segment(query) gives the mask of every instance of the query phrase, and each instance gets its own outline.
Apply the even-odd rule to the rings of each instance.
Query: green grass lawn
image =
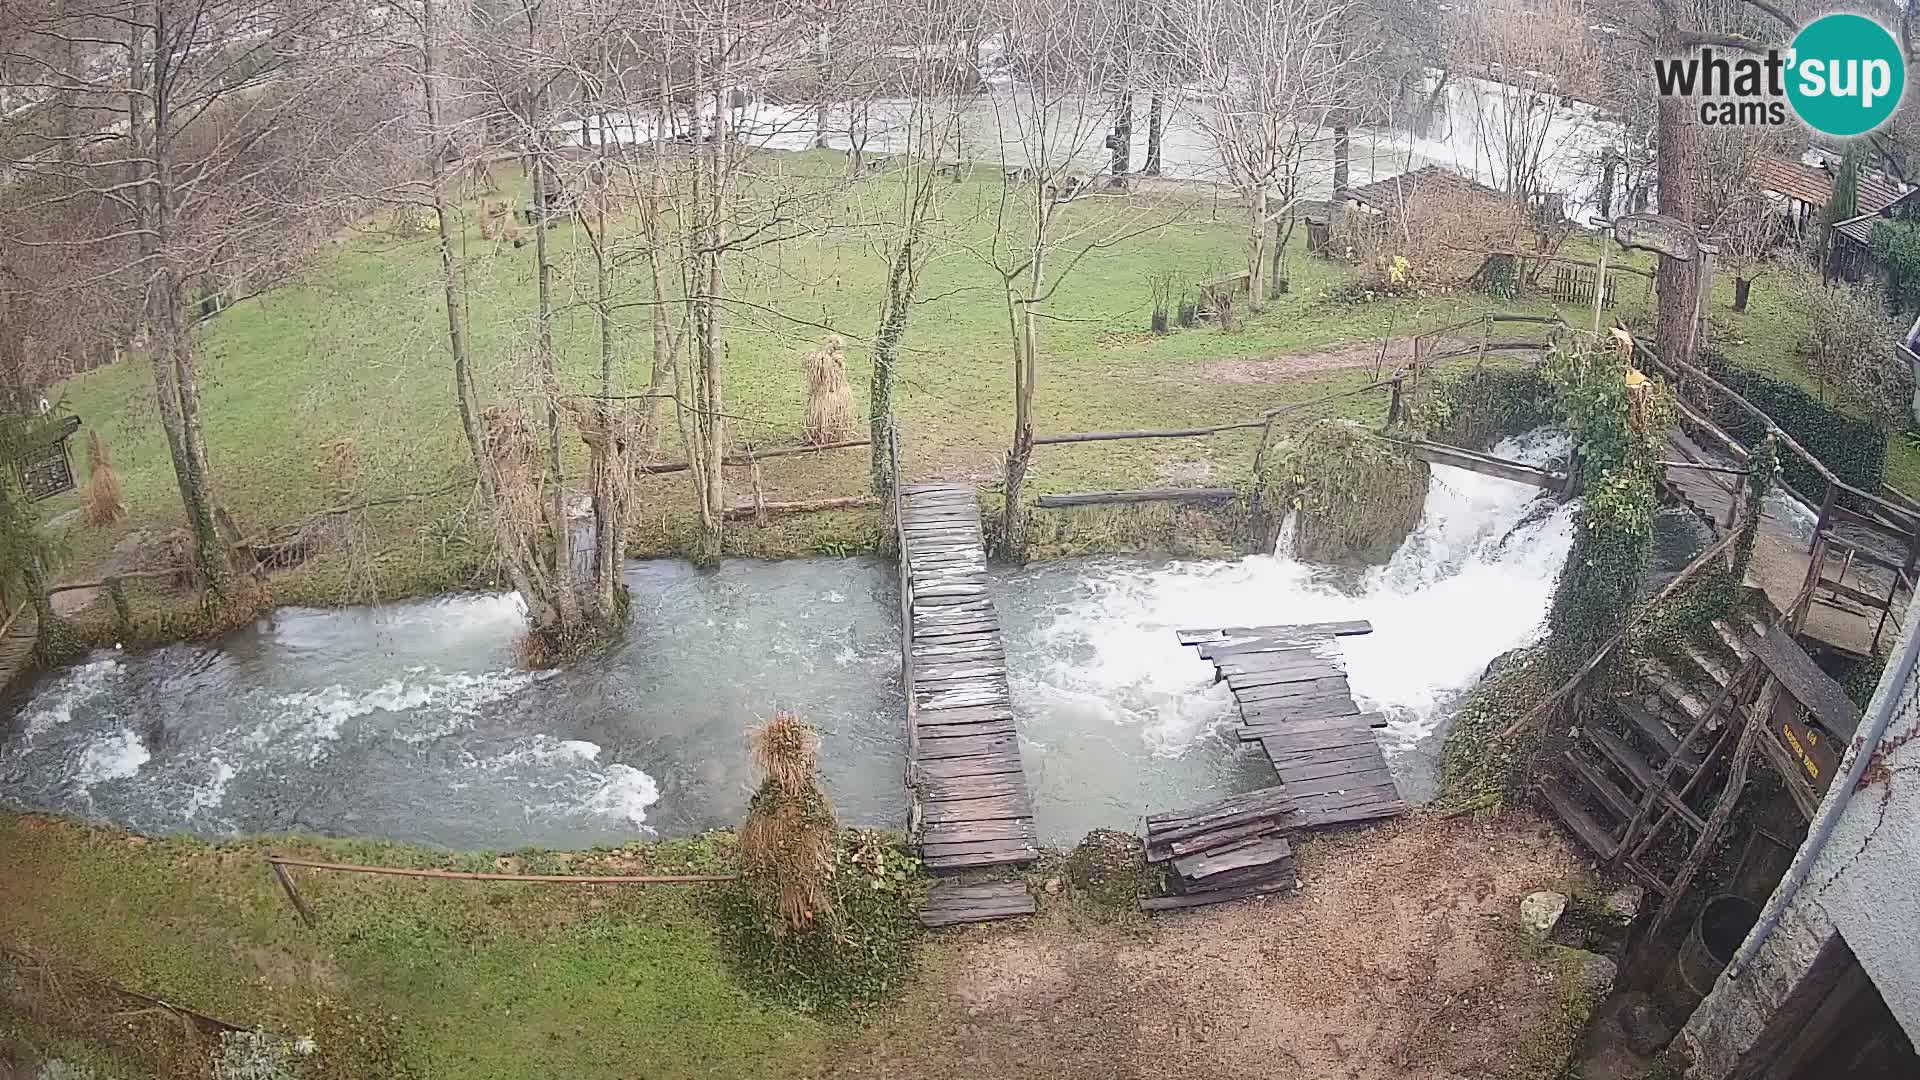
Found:
[[[698,886],[593,888],[416,880],[300,871],[300,889],[319,918],[312,931],[298,924],[262,859],[266,853],[391,865],[449,865],[445,855],[382,844],[279,839],[225,844],[143,839],[54,819],[0,812],[0,945],[58,963],[42,986],[79,971],[237,1023],[316,1040],[320,1049],[302,1076],[350,1078],[388,1076],[476,1080],[805,1076],[817,1070],[827,1030],[818,1019],[757,999],[735,975]],[[614,873],[712,872],[722,853],[705,840],[633,847],[601,858],[622,860]],[[48,1052],[67,1053],[72,1026],[38,1023],[0,1002],[0,1046],[13,1037]],[[161,1075],[160,1049],[134,1034],[128,1028],[92,1040],[104,1056],[131,1058],[128,1077]],[[491,857],[464,856],[455,869],[496,869]],[[552,860],[590,857],[546,855],[537,872],[566,872]],[[61,998],[43,993],[40,1001],[59,1014]]]
[[[219,314],[202,329],[206,434],[217,488],[245,531],[253,534],[342,501],[431,489],[466,474],[466,454],[455,414],[435,249],[429,238],[390,236],[371,226],[345,235],[298,280]],[[1148,332],[1148,274],[1170,270],[1193,282],[1243,267],[1241,213],[1211,200],[1143,195],[1133,200],[1092,199],[1069,206],[1063,228],[1084,243],[1120,222],[1165,220],[1166,224],[1082,260],[1047,309],[1035,413],[1041,432],[1190,425],[1242,417],[1365,381],[1355,370],[1286,375],[1228,370],[1223,364],[1414,333],[1502,305],[1471,295],[1348,305],[1329,299],[1351,270],[1304,254],[1304,229],[1290,257],[1292,291],[1232,335],[1201,328],[1156,338]],[[1011,433],[1011,382],[1005,310],[994,274],[975,253],[990,238],[1001,181],[974,177],[945,193],[938,249],[923,275],[923,303],[913,314],[896,403],[908,475],[991,479]],[[840,228],[754,251],[730,264],[733,289],[757,306],[736,311],[729,333],[728,393],[735,438],[766,446],[796,441],[805,413],[804,357],[829,330],[848,338],[849,375],[863,407],[884,266],[864,233]],[[282,599],[321,601],[449,587],[481,571],[463,494],[374,510],[361,563],[325,556],[275,585]],[[69,380],[61,389],[69,405],[110,440],[131,516],[117,528],[75,536],[75,572],[82,572],[128,529],[179,520],[177,497],[143,362],[131,360]],[[473,339],[486,395],[527,386],[533,329],[533,249],[485,241],[471,228],[459,239],[466,256]],[[1197,443],[1143,443],[1043,449],[1035,462],[1033,491],[1155,483],[1163,471],[1209,468],[1238,481],[1253,440],[1244,434]],[[559,350],[569,385],[585,390],[595,361],[595,326],[573,291],[589,287],[583,237],[568,225],[551,233],[560,282]],[[841,515],[789,521],[769,530],[736,529],[735,549],[748,555],[865,546],[880,535],[875,515]],[[859,493],[866,479],[863,450],[765,465],[771,498]],[[637,555],[673,551],[686,542],[692,504],[683,474],[648,480],[639,496],[652,522],[635,540]],[[622,312],[626,382],[643,383],[650,359],[644,306]],[[823,220],[860,220],[885,207],[886,191],[871,182],[822,206]],[[360,472],[353,488],[337,490],[333,446],[350,439]],[[780,159],[803,180],[840,160]],[[47,504],[49,515],[76,505],[68,496]],[[672,433],[662,455],[682,456]]]

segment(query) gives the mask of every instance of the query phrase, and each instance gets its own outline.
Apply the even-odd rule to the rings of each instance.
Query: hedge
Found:
[[[1847,415],[1797,385],[1744,368],[1715,352],[1703,353],[1704,366],[1715,378],[1768,414],[1788,434],[1843,481],[1869,493],[1878,494],[1883,486],[1886,467],[1886,434],[1868,421]],[[1825,481],[1799,455],[1782,451],[1780,458],[1784,483],[1817,505],[1825,493]],[[1748,447],[1757,446],[1765,434],[1764,425],[1730,402],[1718,402],[1712,419]]]

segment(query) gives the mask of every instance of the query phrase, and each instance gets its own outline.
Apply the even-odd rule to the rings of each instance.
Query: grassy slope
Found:
[[[367,231],[344,239],[300,281],[218,315],[204,330],[206,430],[217,483],[245,530],[261,529],[336,503],[329,443],[350,438],[363,465],[356,498],[432,488],[463,475],[465,455],[454,415],[433,244]],[[1223,382],[1203,365],[1212,360],[1269,356],[1419,331],[1494,306],[1482,297],[1339,305],[1324,298],[1347,277],[1343,267],[1293,254],[1293,292],[1236,335],[1197,330],[1156,339],[1145,333],[1148,273],[1169,269],[1195,281],[1241,266],[1243,235],[1236,210],[1202,201],[1170,207],[1163,202],[1153,212],[1179,220],[1083,260],[1054,300],[1045,330],[1037,411],[1041,431],[1189,424],[1248,415],[1263,407],[1365,382],[1354,371],[1266,382]],[[925,272],[923,305],[914,313],[898,402],[908,473],[992,475],[1012,427],[1005,310],[993,275],[970,250],[990,238],[1000,182],[982,178],[953,187],[944,208],[946,243]],[[870,370],[867,353],[884,267],[857,231],[833,231],[759,251],[734,263],[735,286],[745,297],[848,336],[850,377],[862,402]],[[132,515],[117,531],[78,538],[78,561],[96,557],[128,528],[178,519],[177,500],[143,365],[126,363],[72,379],[63,389],[70,404],[111,441]],[[825,330],[742,311],[730,336],[729,395],[738,437],[769,444],[795,440],[805,412],[803,358]],[[532,291],[532,250],[490,244],[467,232],[475,345],[491,387],[525,383]],[[370,523],[386,592],[439,585],[461,572],[461,497],[377,509]],[[1202,443],[1111,445],[1041,451],[1033,485],[1039,491],[1152,482],[1163,460],[1244,459],[1251,439],[1230,437]],[[769,486],[785,497],[859,492],[866,475],[861,451],[766,465]],[[844,517],[793,522],[758,542],[742,529],[743,550],[783,551],[867,541],[872,523]],[[663,524],[637,540],[642,551],[670,549],[685,532],[688,501],[683,476],[651,480],[641,496]],[[561,317],[559,348],[576,387],[593,362],[593,321],[577,308]],[[644,307],[623,313],[628,382],[646,378]],[[322,559],[314,572],[281,585],[281,596],[317,599],[339,583]],[[1107,222],[1134,212],[1108,199],[1071,207],[1067,229]],[[569,274],[586,275],[571,226],[554,232],[565,305]],[[868,187],[830,210],[847,221],[870,217],[885,197]],[[785,166],[803,172],[822,163],[789,157]],[[74,504],[68,496],[47,505],[51,514]]]
[[[321,1054],[312,1076],[414,1075],[442,1080],[571,1077],[773,1077],[812,1073],[822,1051],[825,1029],[810,1017],[758,1002],[734,979],[696,887],[603,888],[420,881],[301,871],[300,888],[320,918],[311,932],[298,925],[260,857],[267,852],[397,865],[447,864],[446,857],[384,844],[278,840],[212,846],[190,841],[143,840],[62,821],[0,811],[0,943],[238,1023],[317,1038]],[[618,873],[709,871],[719,853],[705,840],[617,852]],[[35,1032],[0,1004],[0,1036]],[[462,869],[494,869],[491,859],[468,856],[452,865]],[[543,856],[538,872],[565,872],[555,856]]]

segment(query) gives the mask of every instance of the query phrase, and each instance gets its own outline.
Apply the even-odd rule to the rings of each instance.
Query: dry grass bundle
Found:
[[[808,397],[804,437],[811,446],[852,440],[857,422],[852,391],[846,375],[843,338],[832,336],[807,357]]]
[[[1266,504],[1296,513],[1295,555],[1314,561],[1384,561],[1415,527],[1422,512],[1429,481],[1429,467],[1397,444],[1378,438],[1361,425],[1334,418],[1314,422],[1271,455],[1264,475],[1255,481],[1266,485]]]
[[[811,727],[794,713],[781,712],[749,734],[751,756],[764,778],[750,805],[740,836],[743,880],[758,909],[776,934],[832,925],[838,920],[831,891],[838,824],[816,777],[818,737]]]
[[[112,465],[109,448],[98,431],[89,432],[87,455],[88,459],[89,477],[85,498],[84,517],[89,526],[101,527],[111,524],[126,514],[121,484]]]

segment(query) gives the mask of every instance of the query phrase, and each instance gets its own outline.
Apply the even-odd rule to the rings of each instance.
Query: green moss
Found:
[[[1537,365],[1488,362],[1441,376],[1425,387],[1413,413],[1412,426],[1439,441],[1468,449],[1483,450],[1500,440],[1556,421],[1555,394]]]
[[[1362,425],[1339,419],[1325,419],[1310,424],[1271,451],[1256,482],[1263,487],[1261,502],[1275,516],[1296,512],[1295,550],[1300,557],[1315,561],[1383,562],[1418,523],[1428,488],[1429,466],[1409,453],[1403,444],[1383,438]]]

